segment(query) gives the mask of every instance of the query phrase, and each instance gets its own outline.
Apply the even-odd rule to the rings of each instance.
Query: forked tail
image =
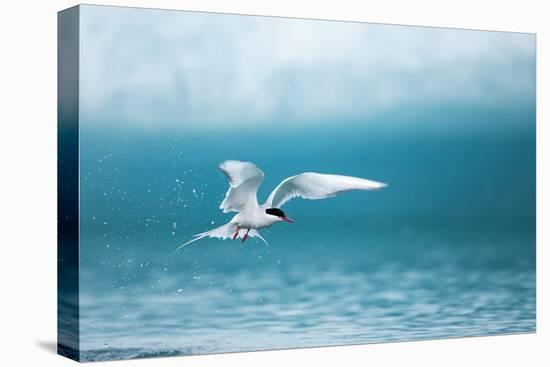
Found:
[[[178,251],[182,248],[194,242],[207,237],[210,238],[218,238],[223,240],[228,239],[232,239],[237,231],[237,225],[231,222],[206,232],[193,235],[194,238],[178,247],[174,252]],[[256,237],[260,239],[267,245],[267,243],[257,230],[251,228],[247,236],[252,237]],[[246,229],[241,229],[237,234],[235,239],[239,238],[243,238],[246,232]]]

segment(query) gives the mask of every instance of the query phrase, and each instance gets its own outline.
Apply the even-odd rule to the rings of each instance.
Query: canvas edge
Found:
[[[57,13],[57,82],[58,86],[57,101],[57,180],[57,205],[58,209],[57,258],[57,354],[80,362],[79,293],[79,42],[80,6],[75,6]]]

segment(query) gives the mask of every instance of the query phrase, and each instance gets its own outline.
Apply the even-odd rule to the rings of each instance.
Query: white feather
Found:
[[[204,238],[216,238],[224,240],[227,239],[232,239],[236,232],[237,226],[233,222],[229,222],[229,223],[205,232],[197,234],[195,234],[193,239],[179,246],[175,251],[176,252],[182,248],[194,242]],[[250,229],[247,236],[252,238],[256,237],[263,241],[267,246],[268,244],[258,231],[254,229]],[[234,239],[240,238],[244,238],[247,231],[246,229],[240,229],[238,234]]]
[[[232,160],[223,161],[219,166],[220,170],[225,174],[229,181],[230,186],[220,207],[224,213],[232,211],[237,212],[241,211],[250,206],[257,206],[257,200],[256,193],[265,176],[263,172],[252,163]]]
[[[329,174],[312,173],[308,172],[287,178],[280,183],[273,191],[265,204],[271,207],[279,208],[292,198],[299,197],[306,199],[323,199],[332,197],[340,193],[355,190],[376,190],[388,186],[383,183],[355,177]]]

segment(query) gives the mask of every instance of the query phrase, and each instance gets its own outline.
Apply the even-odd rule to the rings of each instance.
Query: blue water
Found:
[[[534,116],[531,111],[475,111],[445,119],[468,120],[469,124],[450,124],[453,128],[439,128],[431,112],[413,118],[408,127],[385,128],[383,123],[369,127],[356,122],[324,123],[312,133],[298,127],[284,129],[254,128],[232,136],[230,127],[215,134],[181,129],[154,131],[95,128],[92,120],[81,124],[81,258],[80,301],[81,359],[86,360],[118,359],[162,355],[195,354],[501,334],[535,331],[535,163]],[[243,245],[238,241],[202,240],[175,254],[173,250],[199,232],[218,226],[232,217],[218,210],[228,185],[216,164],[226,159],[251,160],[267,173],[259,194],[260,202],[281,179],[298,172],[315,171],[355,175],[390,183],[387,189],[376,192],[355,192],[322,201],[292,200],[283,209],[297,224],[279,224],[262,232],[270,246],[252,238]],[[502,129],[490,128],[498,121]]]

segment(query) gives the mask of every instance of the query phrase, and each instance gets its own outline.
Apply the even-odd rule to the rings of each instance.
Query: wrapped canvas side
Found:
[[[79,169],[79,107],[78,103],[79,89],[79,7],[74,7],[58,13],[58,256],[58,353],[75,360],[79,360],[79,181],[78,177]]]

